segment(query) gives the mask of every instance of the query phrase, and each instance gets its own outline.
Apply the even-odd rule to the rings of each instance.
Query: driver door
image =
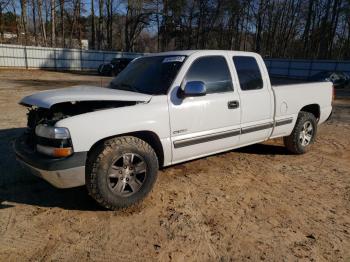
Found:
[[[187,71],[186,69],[181,80],[184,86],[189,81],[203,81],[207,90],[205,96],[179,97],[178,92],[179,85],[173,89],[170,95],[169,106],[173,163],[184,161],[226,150],[234,147],[239,143],[240,131],[240,104],[238,92],[233,87],[231,76],[226,56],[210,54],[212,55],[196,57],[191,56],[186,62],[189,66]]]

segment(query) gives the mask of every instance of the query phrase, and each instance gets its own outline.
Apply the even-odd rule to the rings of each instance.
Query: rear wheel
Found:
[[[158,159],[152,147],[144,141],[138,138],[129,136],[119,137],[107,141],[92,153],[89,161],[86,176],[86,185],[90,195],[101,205],[109,209],[114,209],[124,208],[134,204],[143,199],[151,190],[157,178],[158,166]]]
[[[296,154],[302,154],[308,151],[308,150],[315,139],[317,131],[317,123],[316,119],[314,115],[308,112],[304,112],[300,112],[296,123],[294,128],[292,132],[289,137],[284,137],[284,143],[288,150]]]

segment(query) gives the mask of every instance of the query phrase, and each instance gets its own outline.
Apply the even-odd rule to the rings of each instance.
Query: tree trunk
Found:
[[[36,17],[36,9],[35,0],[30,1],[32,2],[32,14],[33,18],[32,16],[33,22],[33,32],[35,41],[35,45],[38,45],[37,32]]]
[[[98,29],[98,40],[97,38],[98,46],[99,51],[102,48],[103,44],[103,16],[104,0],[99,0],[99,12]]]
[[[96,32],[95,25],[95,15],[94,4],[94,0],[91,0],[91,49],[95,49],[95,38],[96,34],[95,30]]]
[[[60,0],[60,18],[61,22],[60,20],[61,30],[61,44],[62,48],[65,48],[66,47],[65,42],[65,34],[64,17],[64,10],[65,0]]]
[[[1,1],[0,4],[0,41],[1,41],[0,43],[2,43],[3,39],[4,39],[4,35],[3,22],[3,5]]]
[[[113,15],[113,0],[111,0],[110,9],[110,28],[109,32],[110,36],[109,34],[110,42],[110,49],[113,49],[113,19],[114,21],[113,17],[114,13]]]
[[[192,5],[190,9],[189,19],[187,29],[187,49],[191,49],[192,47],[192,40],[193,32],[192,25],[194,17],[194,3],[192,3]]]
[[[203,15],[203,2],[202,4],[203,0],[199,1],[199,15],[197,21],[198,19],[197,23],[196,38],[196,42],[195,47],[196,49],[199,48],[200,37],[202,24],[202,20],[204,16]]]
[[[15,16],[15,22],[16,30],[17,42],[18,44],[19,38],[19,27],[18,16]],[[17,14],[15,13],[17,13],[16,9],[16,5],[13,1],[12,3],[12,7],[13,13]]]
[[[163,0],[163,16],[161,30],[161,51],[165,51],[167,49],[169,36],[169,24],[168,19],[169,21],[168,6],[168,0]]]
[[[22,28],[24,33],[25,39],[25,45],[29,44],[28,43],[27,28],[27,0],[21,0],[21,12]]]
[[[106,29],[106,33],[107,39],[106,37],[107,44],[107,48],[110,49],[111,49],[111,33],[110,35],[111,27],[111,0],[106,0],[106,8],[107,14]]]
[[[256,32],[256,36],[255,51],[258,53],[260,53],[261,49],[261,43],[262,25],[263,7],[264,3],[263,0],[260,0],[259,5],[258,14],[257,12]]]
[[[44,45],[45,46],[47,45],[47,41],[46,32],[45,24],[42,17],[42,0],[38,0],[38,13],[39,21],[41,29],[42,37],[43,37]]]
[[[4,12],[8,5],[9,5],[10,1],[11,0],[0,0],[0,42],[1,44],[4,39]],[[15,12],[14,10],[14,14],[16,14]],[[16,22],[17,24],[17,19]]]
[[[159,14],[160,16],[159,0],[156,0],[157,13],[156,15],[157,31],[157,52],[161,51],[160,50],[160,23]]]
[[[322,18],[320,30],[321,33],[322,31],[322,35],[320,38],[318,53],[318,57],[319,59],[326,58],[327,54],[327,44],[329,40],[329,30],[328,21],[330,8],[332,0],[327,0],[324,16]]]
[[[131,45],[129,35],[129,29],[130,25],[128,15],[129,17],[130,8],[128,5],[127,9],[127,13],[125,19],[124,37],[125,39],[125,51],[130,51],[130,47]]]
[[[82,36],[81,19],[81,0],[76,0],[78,1],[77,6],[78,4],[77,14],[78,30],[78,35],[79,47],[81,50],[82,46]]]
[[[313,9],[313,6],[314,0],[309,0],[308,11],[306,23],[302,39],[303,39],[304,44],[303,45],[303,49],[305,55],[308,49],[309,34],[310,32],[311,21]]]
[[[51,0],[51,46],[54,47],[55,47],[56,42],[56,38],[55,31],[56,33],[55,22],[55,0]]]
[[[69,43],[70,48],[73,48],[74,45],[73,40],[74,35],[77,21],[77,19],[79,11],[79,0],[75,0],[74,5],[73,16],[73,20],[71,24],[70,36]]]
[[[335,0],[333,5],[332,16],[330,27],[331,30],[330,33],[329,41],[328,46],[328,52],[327,57],[331,58],[332,57],[333,45],[337,27],[338,27],[339,14],[341,9],[342,0]]]
[[[245,11],[246,13],[243,24],[243,30],[245,30],[243,40],[243,51],[246,51],[247,49],[247,35],[248,37],[247,30],[249,22],[249,18],[250,14],[249,9],[250,9],[249,4],[248,4]]]

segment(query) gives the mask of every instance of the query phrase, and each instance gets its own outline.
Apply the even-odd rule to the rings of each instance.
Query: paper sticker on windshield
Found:
[[[177,62],[183,62],[185,58],[185,56],[174,56],[165,58],[164,59],[162,62],[162,63]]]

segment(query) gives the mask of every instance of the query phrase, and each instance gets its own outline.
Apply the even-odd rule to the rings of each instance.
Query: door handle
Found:
[[[234,109],[239,108],[239,101],[235,100],[233,101],[229,101],[228,104],[228,109]]]

